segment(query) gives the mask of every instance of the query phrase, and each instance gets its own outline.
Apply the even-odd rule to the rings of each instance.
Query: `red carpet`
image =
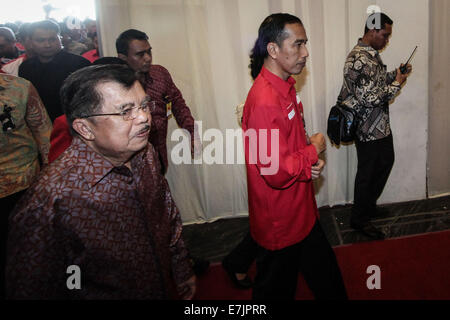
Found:
[[[419,300],[450,300],[450,231],[432,233],[399,238],[340,246],[334,248],[347,290],[349,298],[355,300]],[[222,268],[220,264],[213,264],[205,275],[199,277],[196,300],[246,300],[251,299],[251,290],[240,290],[235,288]],[[380,269],[380,281],[381,289],[368,289],[366,283],[368,278],[372,276],[373,272],[369,274],[365,271],[369,265],[377,265]],[[300,274],[298,284],[297,299],[302,300],[313,299],[313,296]],[[253,278],[255,274],[254,264],[249,273]]]

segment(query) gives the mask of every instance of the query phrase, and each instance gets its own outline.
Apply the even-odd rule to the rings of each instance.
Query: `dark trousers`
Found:
[[[1,285],[0,299],[5,299],[5,278],[6,256],[8,233],[8,229],[9,215],[22,195],[24,194],[26,190],[21,191],[0,199],[1,216],[0,223],[1,244],[0,261],[0,287]]]
[[[239,244],[224,258],[224,262],[236,273],[247,273],[251,265],[256,258],[256,255],[258,246],[252,237],[249,231]]]
[[[298,280],[298,272],[302,273],[309,287],[313,293],[316,299],[347,299],[347,294],[335,255],[318,221],[317,221],[309,235],[305,239],[298,243],[280,250],[271,251],[259,246],[258,246],[256,259],[257,269],[257,273],[253,288],[253,300],[291,300],[295,298],[296,291]]]
[[[352,213],[351,220],[353,224],[360,225],[367,223],[370,219],[370,216],[375,213],[377,200],[380,196],[385,186],[394,163],[395,158],[392,135],[385,138],[373,141],[365,142],[356,141],[356,145],[358,164],[355,181],[354,198],[354,204],[352,208]]]

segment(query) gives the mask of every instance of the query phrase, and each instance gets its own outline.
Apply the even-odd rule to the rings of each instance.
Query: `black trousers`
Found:
[[[371,216],[375,213],[376,207],[376,203],[382,192],[385,186],[394,163],[395,158],[392,135],[385,138],[373,141],[365,142],[356,141],[356,145],[358,164],[355,181],[354,198],[354,203],[352,210],[351,220],[353,224],[361,225],[368,222]]]
[[[313,293],[316,299],[336,299],[343,300],[347,299],[347,294],[340,270],[334,253],[318,221],[317,221],[309,235],[302,241],[296,244],[280,250],[271,251],[259,246],[258,245],[256,258],[257,272],[253,288],[253,300],[291,300],[295,298],[296,291],[298,280],[298,272],[302,273],[309,287]]]
[[[8,225],[10,212],[13,210],[16,204],[26,190],[21,191],[0,199],[1,216],[0,223],[0,232],[1,236],[0,251],[0,287],[1,285],[0,299],[5,299],[5,281],[6,255],[7,248],[8,230]]]
[[[253,239],[249,231],[246,235],[236,247],[224,258],[224,262],[226,262],[235,273],[247,273],[251,265],[256,258],[256,256],[258,245]]]

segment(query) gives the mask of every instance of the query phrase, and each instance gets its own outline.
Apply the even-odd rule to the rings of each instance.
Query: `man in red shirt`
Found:
[[[17,44],[15,34],[10,28],[1,26],[0,29],[0,67],[7,63],[13,60],[18,58],[23,52],[18,49],[16,45]]]
[[[308,138],[304,128],[303,105],[296,100],[295,81],[290,75],[300,74],[304,67],[308,56],[306,32],[300,19],[288,14],[273,14],[265,19],[259,30],[259,35],[252,52],[250,68],[255,81],[249,92],[244,109],[242,126],[244,133],[248,188],[250,225],[251,235],[257,244],[256,260],[257,270],[253,291],[253,299],[293,299],[295,295],[298,271],[302,272],[307,283],[317,299],[346,299],[347,295],[340,271],[333,251],[318,221],[318,213],[314,192],[313,180],[318,178],[324,166],[324,161],[318,158],[318,154],[325,150],[326,146],[324,137],[320,132]]]
[[[88,60],[92,63],[93,63],[100,58],[99,54],[98,45],[98,39],[97,34],[98,33],[94,32],[93,37],[93,43],[94,49],[88,51],[82,54],[82,56]]]
[[[17,39],[21,42],[16,42],[16,48],[20,46],[24,50],[19,49],[19,51],[25,52],[17,58],[8,62],[1,67],[1,72],[13,75],[18,76],[19,68],[22,63],[26,60],[32,57],[34,54],[31,43],[31,38],[29,33],[29,29],[30,23],[25,23],[20,26],[18,35]]]

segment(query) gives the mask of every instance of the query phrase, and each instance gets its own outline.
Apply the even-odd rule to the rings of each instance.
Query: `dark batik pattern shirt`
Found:
[[[188,253],[181,236],[182,226],[179,212],[172,199],[167,182],[160,172],[160,166],[153,148],[150,144],[131,159],[131,170],[124,166],[116,167],[91,149],[78,138],[74,138],[72,144],[61,156],[42,172],[37,182],[31,186],[12,214],[10,220],[11,229],[8,244],[7,285],[8,298],[17,299],[165,299],[178,298],[176,286],[193,276],[188,257]],[[70,275],[66,269],[72,265],[79,266],[81,273],[81,289],[69,290],[66,283]]]
[[[158,152],[159,152],[164,171],[167,171],[168,166],[167,143],[166,145],[168,122],[167,109],[166,105],[171,102],[171,110],[178,125],[182,128],[188,130],[191,136],[192,141],[194,137],[194,119],[183,98],[181,93],[174,83],[167,69],[159,65],[152,65],[149,72],[146,77],[144,87],[146,92],[156,103],[155,109],[152,113],[152,130],[150,136],[150,141]]]
[[[389,102],[401,89],[399,82],[394,82],[396,75],[396,70],[392,71],[388,73],[377,50],[365,44],[359,39],[358,43],[348,55],[344,67],[344,79],[342,88],[338,99],[347,106],[353,108],[357,111],[358,117],[357,136],[359,140],[364,142],[376,140],[384,138],[391,134],[389,115]]]

